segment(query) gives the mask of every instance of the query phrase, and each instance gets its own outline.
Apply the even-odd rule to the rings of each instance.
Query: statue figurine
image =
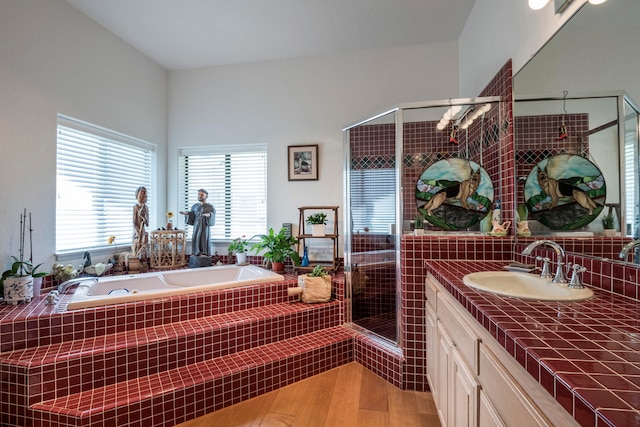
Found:
[[[189,211],[180,211],[181,214],[187,216],[187,225],[193,225],[192,238],[192,247],[191,256],[206,256],[211,254],[210,249],[210,226],[215,225],[215,209],[212,204],[207,203],[208,193],[205,189],[198,189],[198,202],[193,205]]]
[[[132,242],[132,252],[134,257],[146,258],[146,248],[148,241],[148,235],[146,228],[149,224],[149,213],[147,205],[147,189],[143,186],[137,188],[136,193],[137,202],[133,208],[133,226],[134,230]]]

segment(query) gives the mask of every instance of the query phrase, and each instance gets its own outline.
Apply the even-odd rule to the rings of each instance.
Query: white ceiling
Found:
[[[65,0],[70,4],[163,67],[172,70],[327,54],[360,49],[369,49],[435,42],[457,41],[476,0]]]

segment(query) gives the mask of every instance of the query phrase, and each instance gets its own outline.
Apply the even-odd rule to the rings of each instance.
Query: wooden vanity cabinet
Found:
[[[500,426],[578,426],[572,416],[529,375],[517,362],[444,288],[430,273],[426,281],[426,294],[427,376],[442,425],[446,427],[479,426],[483,427]]]

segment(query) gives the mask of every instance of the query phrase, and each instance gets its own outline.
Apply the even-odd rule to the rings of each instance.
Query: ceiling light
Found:
[[[605,0],[589,0],[589,3],[595,5],[601,4],[607,1]]]
[[[543,8],[549,1],[550,0],[529,0],[528,3],[530,8],[534,10],[538,10]]]

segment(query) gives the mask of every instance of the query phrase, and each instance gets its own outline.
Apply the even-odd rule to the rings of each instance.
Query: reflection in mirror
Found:
[[[533,134],[527,146],[522,146],[522,132],[515,131],[516,150],[527,152],[531,149],[542,152],[549,144],[547,132],[554,132],[564,112],[562,99],[565,90],[571,98],[581,98],[585,94],[598,94],[592,100],[574,99],[567,103],[567,114],[588,114],[588,124],[580,132],[588,132],[588,158],[601,168],[606,181],[607,192],[606,203],[616,205],[619,235],[626,236],[626,241],[639,237],[638,224],[639,213],[638,202],[639,175],[638,168],[638,109],[633,100],[640,100],[640,78],[637,72],[640,67],[640,56],[631,53],[637,51],[637,41],[640,37],[640,3],[636,0],[615,0],[597,6],[586,3],[567,23],[514,77],[514,99],[546,99],[535,107],[531,104],[516,102],[514,114],[516,125],[521,116],[542,116],[551,121],[536,141]],[[602,221],[598,218],[579,230],[598,236],[602,231]],[[598,256],[598,242],[577,251]],[[623,93],[627,96],[612,105],[605,94]],[[518,203],[523,203],[524,191],[519,183]],[[619,118],[617,125],[607,125],[616,114]],[[521,179],[527,168],[521,168],[516,178]],[[621,237],[614,244],[621,249],[624,244]],[[547,227],[538,232],[552,232]],[[573,123],[578,117],[572,117]]]

